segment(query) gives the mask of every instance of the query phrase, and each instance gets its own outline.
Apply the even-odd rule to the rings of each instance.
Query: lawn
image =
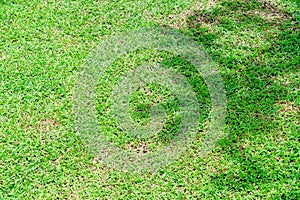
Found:
[[[181,0],[109,1],[46,1],[0,0],[0,199],[270,199],[298,199],[300,195],[300,144],[300,31],[300,4],[298,0],[251,0],[185,1]],[[125,151],[138,151],[145,153],[162,148],[176,137],[180,117],[176,115],[178,105],[169,89],[158,84],[149,84],[133,93],[129,105],[130,114],[135,124],[144,125],[150,122],[149,105],[158,104],[165,109],[167,115],[164,129],[153,136],[142,140],[134,138],[119,128],[114,118],[108,111],[111,106],[109,99],[112,90],[123,74],[136,67],[151,63],[160,63],[173,69],[186,77],[201,105],[199,112],[199,126],[194,142],[176,161],[153,172],[136,173],[126,172],[103,164],[91,153],[82,139],[76,132],[76,125],[73,110],[73,97],[79,72],[87,57],[105,38],[139,28],[149,28],[157,26],[172,28],[191,38],[204,49],[217,64],[226,91],[227,107],[224,131],[227,136],[221,139],[209,153],[200,156],[203,134],[208,128],[211,103],[208,90],[202,77],[191,64],[169,52],[150,49],[138,50],[115,60],[106,70],[104,75],[98,80],[96,113],[99,125],[111,142]]]

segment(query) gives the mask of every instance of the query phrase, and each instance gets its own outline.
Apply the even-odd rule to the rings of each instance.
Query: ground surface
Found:
[[[299,198],[300,150],[299,144],[300,64],[299,0],[289,1],[210,1],[206,2],[150,0],[137,2],[132,1],[42,1],[0,0],[0,198],[7,199],[97,199],[187,199],[191,198],[206,199],[295,199]],[[74,130],[74,119],[72,113],[72,94],[77,72],[86,57],[102,40],[105,36],[140,27],[150,27],[156,25],[173,27],[194,38],[211,56],[217,63],[225,84],[228,100],[227,105],[226,130],[229,136],[221,140],[209,155],[198,157],[199,146],[197,142],[176,162],[154,173],[135,174],[125,173],[100,165],[87,150]],[[146,105],[159,99],[167,101],[169,94],[167,90],[158,86],[149,86],[134,94],[131,104],[132,114],[137,123],[146,123],[149,118]],[[150,50],[120,59],[111,67],[112,71],[119,67],[127,68],[145,62],[156,62],[170,56]],[[189,79],[204,106],[200,114],[202,122],[199,128],[199,139],[206,127],[205,122],[210,104],[205,95],[205,88],[200,76],[196,74]],[[139,148],[140,143],[125,136],[116,134],[112,136],[114,142],[122,148],[132,150]],[[115,82],[119,74],[111,73],[105,81],[99,82],[99,94],[106,94],[110,89],[106,81]],[[167,140],[163,137],[142,142],[150,151]],[[110,118],[101,114],[106,105],[104,100],[99,98],[98,105],[99,122],[103,123],[102,117]],[[189,77],[190,67],[180,69],[183,74]],[[166,58],[164,63],[171,66],[173,61],[168,63]]]

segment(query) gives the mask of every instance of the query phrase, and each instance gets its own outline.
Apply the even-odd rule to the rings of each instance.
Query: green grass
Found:
[[[192,1],[167,1],[159,0],[135,2],[128,1],[22,1],[0,0],[0,198],[7,199],[97,199],[221,199],[299,199],[300,160],[299,134],[300,80],[300,35],[299,28],[300,14],[299,1],[245,1],[222,0],[208,3],[196,3]],[[218,64],[227,92],[227,101],[226,131],[229,136],[221,140],[211,152],[203,157],[198,156],[202,132],[207,126],[207,116],[210,106],[207,90],[200,75],[196,74],[193,67],[165,52],[148,51],[135,53],[119,59],[108,70],[105,77],[99,81],[99,95],[97,109],[100,114],[110,104],[104,100],[110,94],[112,83],[116,82],[121,74],[138,65],[151,62],[159,62],[176,69],[187,77],[203,107],[199,116],[201,121],[198,135],[193,145],[182,155],[180,160],[154,173],[134,174],[121,172],[97,163],[76,134],[74,130],[74,120],[72,110],[72,98],[77,72],[87,56],[106,36],[141,27],[150,27],[156,25],[171,26],[192,37],[205,49]],[[149,109],[146,105],[160,103],[168,112],[169,119],[175,118],[176,103],[167,89],[156,85],[150,85],[134,93],[130,106],[134,120],[138,123],[145,124],[149,123]],[[116,126],[103,122],[114,120],[108,115],[99,115],[99,121],[116,144],[123,148],[135,149],[144,146],[152,150],[167,142],[172,131],[167,126],[166,131],[144,141],[138,141],[125,134],[113,134]],[[169,120],[169,127],[174,127],[174,120]]]
[[[210,106],[210,96],[205,84],[200,75],[194,67],[182,59],[177,57],[170,53],[164,52],[156,52],[152,50],[144,50],[134,54],[130,54],[122,59],[120,59],[111,65],[107,67],[105,75],[101,79],[98,84],[98,95],[96,107],[98,112],[98,119],[103,132],[108,136],[110,141],[114,142],[118,146],[123,149],[131,149],[135,151],[139,151],[139,146],[143,146],[144,149],[149,150],[154,150],[167,144],[176,137],[179,127],[181,117],[178,111],[180,106],[174,95],[172,95],[171,91],[167,88],[158,84],[150,84],[140,88],[134,93],[129,101],[129,111],[134,122],[138,125],[149,125],[150,121],[150,109],[154,106],[161,106],[165,111],[167,115],[165,121],[165,125],[162,130],[153,135],[143,139],[135,138],[127,131],[120,129],[109,108],[113,103],[109,98],[116,84],[120,79],[120,77],[130,70],[139,66],[148,65],[159,63],[166,67],[175,69],[181,74],[185,75],[189,83],[197,94],[197,99],[201,106],[199,110],[199,123],[203,126],[208,116]],[[202,129],[199,126],[199,131]]]

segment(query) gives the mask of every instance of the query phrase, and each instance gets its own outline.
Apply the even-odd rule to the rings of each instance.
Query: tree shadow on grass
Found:
[[[297,129],[295,124],[291,123],[287,130],[282,130],[282,121],[274,120],[280,111],[277,102],[294,102],[297,97],[297,92],[291,93],[300,84],[281,84],[275,81],[278,76],[299,73],[299,46],[300,42],[299,25],[299,20],[294,18],[288,13],[281,10],[275,6],[265,2],[251,1],[222,1],[214,8],[207,10],[199,10],[194,12],[189,16],[187,21],[189,32],[206,50],[220,66],[227,91],[228,105],[228,113],[226,122],[231,136],[219,142],[222,150],[238,167],[235,169],[229,169],[210,178],[217,190],[228,190],[237,192],[258,190],[260,186],[267,186],[264,190],[269,191],[276,186],[280,194],[280,186],[286,184],[289,188],[281,191],[280,198],[295,197],[296,193],[292,185],[293,181],[297,176],[296,171],[297,166],[293,155],[296,154],[297,144],[293,142],[292,138],[297,137],[296,133]],[[277,146],[277,140],[271,141],[278,136],[283,138],[285,143]],[[252,145],[246,146],[247,140]]]

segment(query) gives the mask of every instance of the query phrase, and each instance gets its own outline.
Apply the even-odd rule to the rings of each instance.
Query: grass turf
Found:
[[[300,38],[299,31],[299,1],[212,1],[206,2],[153,0],[136,2],[128,1],[19,1],[1,0],[0,5],[0,172],[0,196],[4,199],[48,199],[52,198],[87,199],[116,199],[162,199],[217,198],[238,199],[299,199],[299,106],[300,102],[299,87],[299,51]],[[221,140],[211,153],[203,157],[198,156],[199,146],[197,142],[175,163],[155,173],[136,174],[124,173],[98,164],[73,131],[72,96],[76,73],[86,57],[101,41],[104,36],[140,27],[150,27],[157,24],[164,26],[171,26],[194,38],[212,57],[218,63],[226,88],[228,101],[227,105],[226,130],[230,136]],[[149,97],[145,98],[137,93],[132,101],[132,110],[141,107],[142,112],[133,117],[141,123],[146,123],[148,119],[145,103],[157,100],[157,92],[164,89],[155,87]],[[158,61],[166,55],[154,54],[150,51],[135,54],[133,58],[127,57],[116,62],[114,66],[128,68],[128,62],[134,65],[151,60]],[[114,141],[125,148],[126,142],[132,142],[134,149],[139,142],[117,135]],[[195,83],[195,90],[205,91],[200,77],[193,78],[189,83]],[[209,102],[198,92],[200,98],[209,108]],[[100,97],[98,107],[100,114],[103,103]],[[151,147],[156,148],[155,141],[147,141]],[[103,84],[103,93],[108,92],[107,84]],[[204,108],[202,115],[203,122],[207,114]],[[167,65],[172,65],[173,61],[164,60]],[[202,123],[199,135],[206,125]],[[181,73],[188,74],[186,67]],[[113,82],[117,76],[111,76]]]

